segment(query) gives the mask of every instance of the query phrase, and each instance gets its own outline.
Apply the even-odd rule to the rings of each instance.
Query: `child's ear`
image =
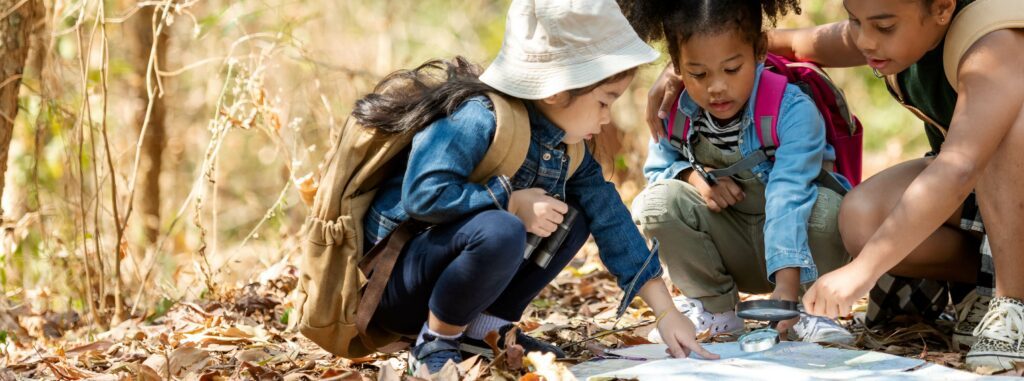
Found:
[[[948,25],[952,20],[954,11],[955,11],[957,0],[935,0],[932,4],[930,11],[931,14],[939,25]]]
[[[569,95],[568,91],[562,91],[551,96],[544,98],[541,100],[544,104],[551,105],[556,105],[561,106],[567,104],[569,99]]]

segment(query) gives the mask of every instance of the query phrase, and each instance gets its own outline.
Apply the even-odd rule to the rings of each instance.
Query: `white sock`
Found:
[[[420,345],[424,340],[424,334],[428,333],[433,336],[444,339],[452,340],[457,339],[462,336],[462,333],[457,334],[453,335],[445,335],[438,333],[434,331],[429,328],[426,322],[423,325],[419,334],[415,345]]]
[[[470,339],[483,340],[490,331],[495,331],[504,326],[513,323],[511,322],[491,315],[481,314],[467,326],[465,333]]]

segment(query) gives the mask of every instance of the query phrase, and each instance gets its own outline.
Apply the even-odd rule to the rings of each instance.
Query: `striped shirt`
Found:
[[[725,126],[720,126],[706,110],[701,110],[700,116],[693,122],[695,130],[703,136],[716,147],[725,152],[734,152],[738,147],[738,142],[742,128],[741,124],[742,118],[735,118]]]

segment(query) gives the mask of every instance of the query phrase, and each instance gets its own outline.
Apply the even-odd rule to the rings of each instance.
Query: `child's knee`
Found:
[[[521,220],[513,214],[498,210],[480,212],[472,223],[476,225],[475,244],[483,248],[482,252],[495,253],[508,253],[507,257],[521,259],[525,248],[526,229]]]
[[[819,187],[817,198],[813,206],[811,215],[808,222],[808,227],[812,232],[838,235],[839,231],[839,217],[841,205],[843,201],[843,196],[828,188]]]
[[[839,227],[839,211],[844,198],[830,189],[819,187],[818,197],[813,208],[808,227],[808,234],[812,253],[819,268],[819,272],[828,272],[848,262],[849,258]]]
[[[882,218],[886,215],[887,211],[882,210],[882,201],[879,196],[855,188],[844,197],[840,206],[838,216],[838,227],[844,244],[847,251],[855,256],[874,233]]]
[[[652,184],[646,187],[634,200],[631,208],[634,221],[644,229],[657,229],[659,225],[666,223],[677,223],[681,221],[692,227],[697,226],[695,212],[702,207],[706,209],[702,199],[694,187],[681,181],[673,180],[664,180]]]

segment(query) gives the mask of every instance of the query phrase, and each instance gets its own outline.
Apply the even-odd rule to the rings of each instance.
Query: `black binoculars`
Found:
[[[557,230],[548,237],[544,238],[528,232],[527,243],[524,255],[524,260],[532,259],[535,264],[542,268],[546,268],[554,256],[563,244],[574,222],[578,215],[578,211],[574,208],[570,206],[562,222],[558,225]]]

